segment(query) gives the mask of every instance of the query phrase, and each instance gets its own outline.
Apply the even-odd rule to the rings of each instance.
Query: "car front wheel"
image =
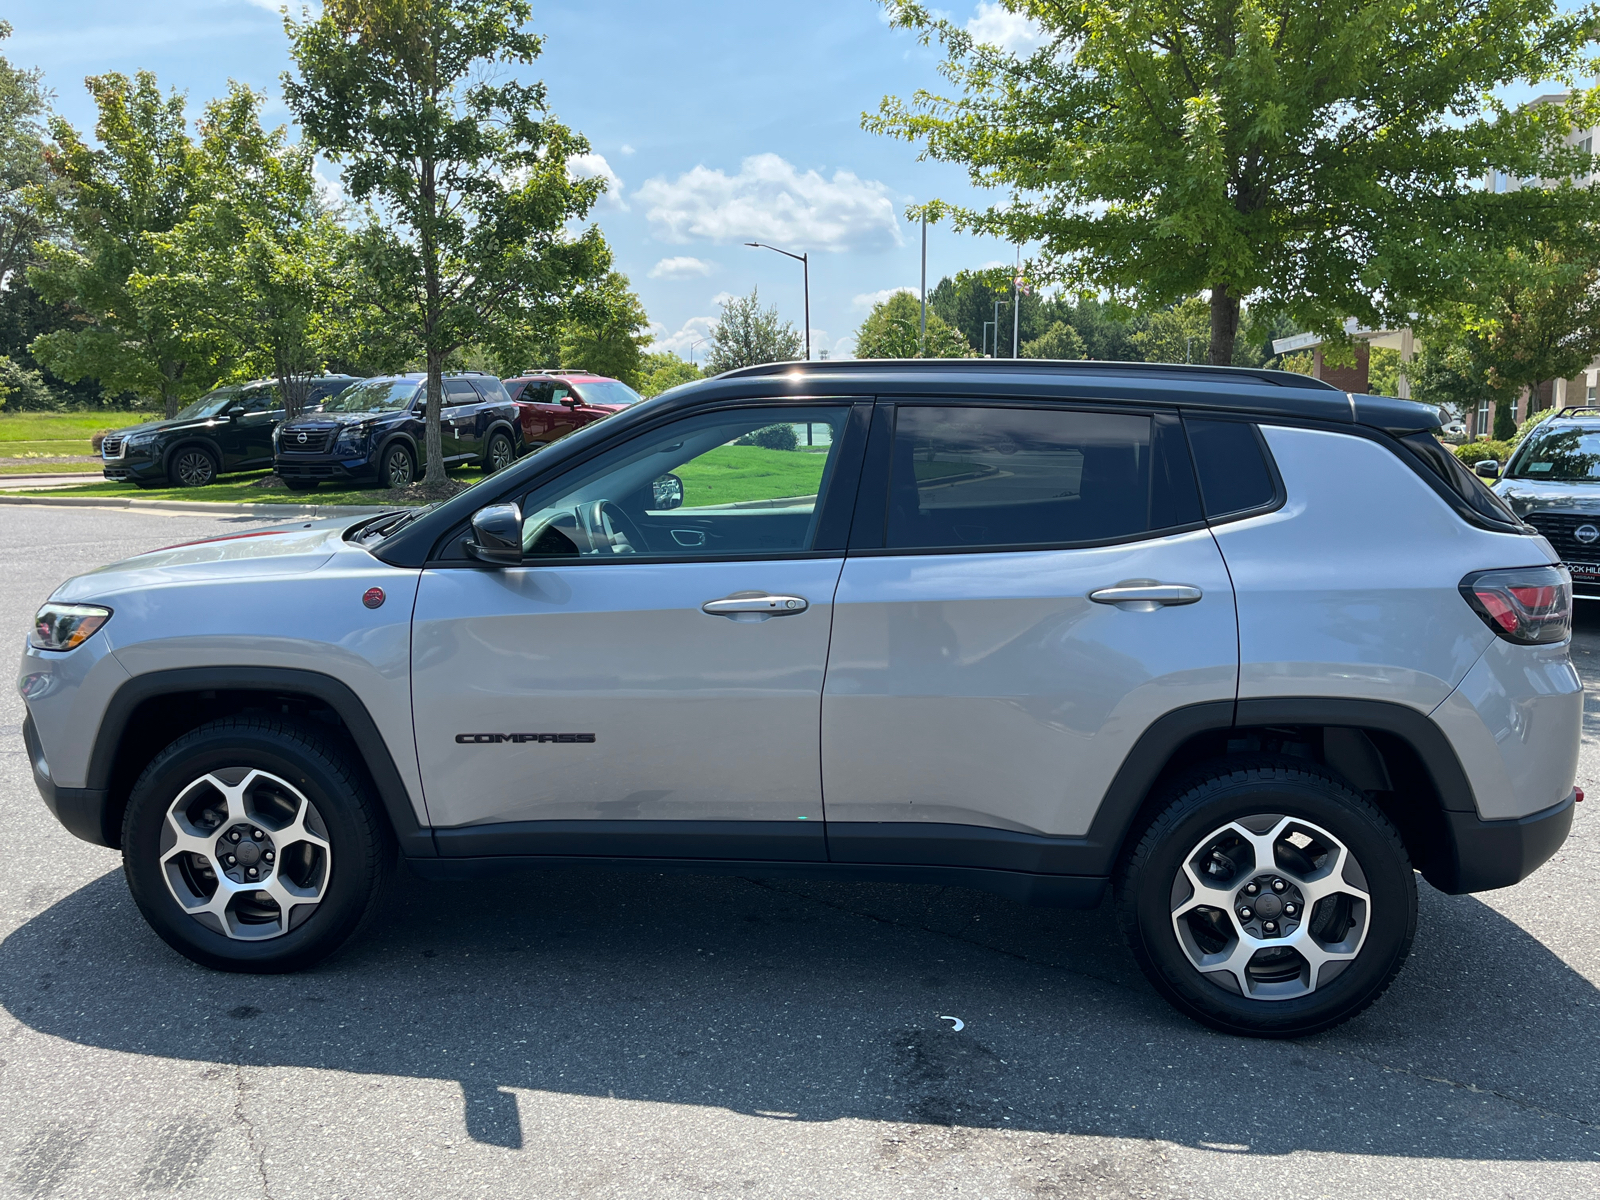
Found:
[[[1290,1037],[1315,1033],[1353,1017],[1378,998],[1403,966],[1415,932],[1417,896],[1413,870],[1396,829],[1375,805],[1321,766],[1288,759],[1214,766],[1189,779],[1149,826],[1125,864],[1117,888],[1118,914],[1133,954],[1156,989],[1184,1014],[1222,1031],[1255,1036]]]
[[[124,871],[134,900],[155,932],[180,954],[211,968],[244,972],[282,972],[307,967],[337,950],[375,912],[394,859],[393,840],[362,772],[339,745],[309,726],[277,718],[235,717],[210,722],[174,741],[149,764],[134,787],[123,822]]]
[[[415,468],[409,451],[402,445],[396,444],[386,450],[382,461],[381,478],[386,486],[392,488],[401,488],[409,485],[415,477]]]
[[[174,457],[169,467],[170,480],[179,487],[190,488],[206,486],[214,482],[217,474],[217,464],[210,453],[197,447],[181,449]]]

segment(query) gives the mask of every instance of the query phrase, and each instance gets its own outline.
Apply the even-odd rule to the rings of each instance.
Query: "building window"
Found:
[[[1474,416],[1473,437],[1486,436],[1490,430],[1490,404],[1488,398],[1481,398]]]

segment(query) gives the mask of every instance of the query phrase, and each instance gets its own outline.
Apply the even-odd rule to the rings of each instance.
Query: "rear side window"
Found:
[[[510,399],[504,387],[499,380],[490,378],[479,378],[472,381],[485,400],[491,403],[509,403]]]
[[[464,380],[444,380],[444,403],[448,405],[458,405],[478,402],[479,397],[472,387],[470,383]]]
[[[1185,457],[1160,453],[1167,433],[1177,434],[1176,422],[1147,415],[1001,407],[905,406],[898,409],[892,450],[886,544],[889,549],[950,549],[1044,546],[1115,541],[1198,520],[1199,513]]]
[[[1443,485],[1445,493],[1460,513],[1475,523],[1506,532],[1524,532],[1524,525],[1506,506],[1502,499],[1488,488],[1429,432],[1418,432],[1400,438],[1399,443],[1412,457],[1413,463],[1422,466],[1424,475]]]
[[[1259,432],[1253,423],[1202,419],[1186,417],[1184,422],[1188,432],[1207,518],[1215,519],[1266,507],[1277,498],[1277,485]]]

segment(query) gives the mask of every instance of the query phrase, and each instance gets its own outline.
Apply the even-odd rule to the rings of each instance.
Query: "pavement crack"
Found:
[[[233,1110],[234,1121],[244,1129],[255,1162],[256,1170],[262,1184],[262,1194],[265,1200],[273,1200],[264,1148],[258,1136],[256,1129],[245,1108],[246,1096],[246,1084],[243,1064],[234,1064],[235,1099]]]
[[[1520,1109],[1543,1117],[1566,1121],[1588,1129],[1600,1129],[1600,1123],[1573,1114],[1550,1109],[1501,1091],[1442,1076],[1431,1075],[1417,1070],[1392,1066],[1370,1057],[1336,1049],[1334,1053],[1365,1063],[1387,1073],[1445,1085],[1453,1089],[1476,1095],[1496,1098]]]
[[[1089,980],[1130,993],[1139,990],[1121,980],[1053,962],[1041,960],[945,929],[898,920],[835,902],[808,892],[785,888],[758,878],[744,877],[748,883],[779,894],[807,900],[845,914],[895,928],[920,931],[969,945],[1023,963]]]

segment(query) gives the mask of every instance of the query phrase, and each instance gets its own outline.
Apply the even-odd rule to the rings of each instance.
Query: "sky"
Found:
[[[907,205],[929,199],[984,203],[959,166],[917,161],[917,147],[864,132],[859,119],[887,96],[940,87],[936,53],[887,23],[874,0],[814,0],[806,5],[706,0],[687,8],[635,0],[542,4],[535,0],[532,29],[546,37],[543,56],[532,72],[546,81],[554,115],[589,138],[591,151],[574,169],[607,177],[611,188],[593,214],[650,315],[656,346],[701,360],[722,297],[758,291],[799,329],[803,329],[802,265],[780,255],[741,244],[754,239],[810,256],[812,354],[850,355],[855,331],[875,300],[919,283],[920,230],[903,217]],[[87,134],[95,121],[83,77],[110,71],[152,70],[163,86],[187,93],[191,116],[235,79],[269,95],[267,121],[288,122],[278,79],[291,66],[276,0],[7,0],[4,14],[15,32],[0,48],[14,65],[42,67],[58,112]],[[928,286],[945,274],[1014,260],[1011,247],[935,227],[928,234]],[[1033,44],[1028,26],[989,0],[954,0],[947,10],[985,40],[1017,49]]]

